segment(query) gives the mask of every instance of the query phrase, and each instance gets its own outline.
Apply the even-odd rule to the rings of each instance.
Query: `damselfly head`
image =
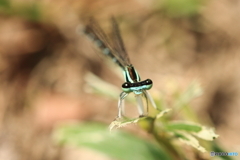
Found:
[[[151,89],[153,84],[152,80],[148,79],[144,80],[146,81],[136,82],[134,83],[126,82],[122,84],[122,90],[127,93],[134,92],[136,94],[141,94],[142,92],[142,90],[147,90]]]

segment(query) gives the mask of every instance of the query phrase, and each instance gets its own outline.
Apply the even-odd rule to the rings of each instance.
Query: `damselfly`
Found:
[[[146,91],[150,89],[151,89],[153,84],[152,80],[148,79],[141,81],[140,77],[138,73],[134,67],[130,62],[129,58],[124,46],[123,41],[121,37],[118,25],[115,19],[112,16],[111,20],[112,26],[112,40],[110,43],[109,39],[95,20],[95,19],[91,18],[84,31],[85,34],[93,41],[94,41],[97,46],[102,52],[105,55],[109,57],[123,70],[123,74],[125,79],[125,83],[122,84],[122,91],[123,91],[120,95],[118,103],[118,117],[116,118],[121,118],[124,114],[124,99],[132,92],[134,93],[137,101],[138,111],[140,116],[145,116],[144,108],[144,104],[142,98],[143,97],[144,97],[147,103],[147,111],[148,109],[148,100],[149,100],[154,108],[157,108],[152,98],[148,92]]]

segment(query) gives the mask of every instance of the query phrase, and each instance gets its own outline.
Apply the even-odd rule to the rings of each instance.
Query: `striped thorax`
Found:
[[[131,65],[127,66],[126,66],[124,71],[123,72],[125,79],[125,83],[122,84],[122,90],[127,93],[134,92],[136,94],[142,94],[143,90],[147,90],[151,89],[153,84],[152,81],[153,80],[148,79],[141,81],[140,77],[135,68]]]

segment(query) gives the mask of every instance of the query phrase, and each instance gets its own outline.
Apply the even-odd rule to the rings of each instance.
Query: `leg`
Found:
[[[136,95],[137,104],[139,115],[140,117],[144,116],[144,107],[141,95]]]
[[[124,113],[124,99],[128,94],[129,93],[122,92],[120,95],[118,103],[118,117],[116,118],[122,118],[122,116]]]
[[[156,110],[157,108],[157,107],[155,103],[150,94],[146,91],[144,91],[145,95],[146,95],[147,99],[149,99],[152,105]]]
[[[147,107],[146,105],[146,113],[148,116],[148,105],[149,101],[148,103],[148,98],[145,91],[143,91],[143,95],[145,99]]]

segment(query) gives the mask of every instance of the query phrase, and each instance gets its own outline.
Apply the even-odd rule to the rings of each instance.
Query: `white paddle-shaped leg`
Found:
[[[118,103],[118,117],[116,118],[122,118],[122,115],[124,115],[124,99],[128,94],[129,93],[122,92],[120,95]]]
[[[144,116],[144,107],[142,99],[142,96],[140,95],[136,95],[137,105],[138,110],[140,118],[142,116]]]
[[[157,107],[151,95],[149,95],[151,94],[146,91],[144,91],[144,92],[147,97],[148,100],[149,98],[150,102],[155,109],[157,109]]]

